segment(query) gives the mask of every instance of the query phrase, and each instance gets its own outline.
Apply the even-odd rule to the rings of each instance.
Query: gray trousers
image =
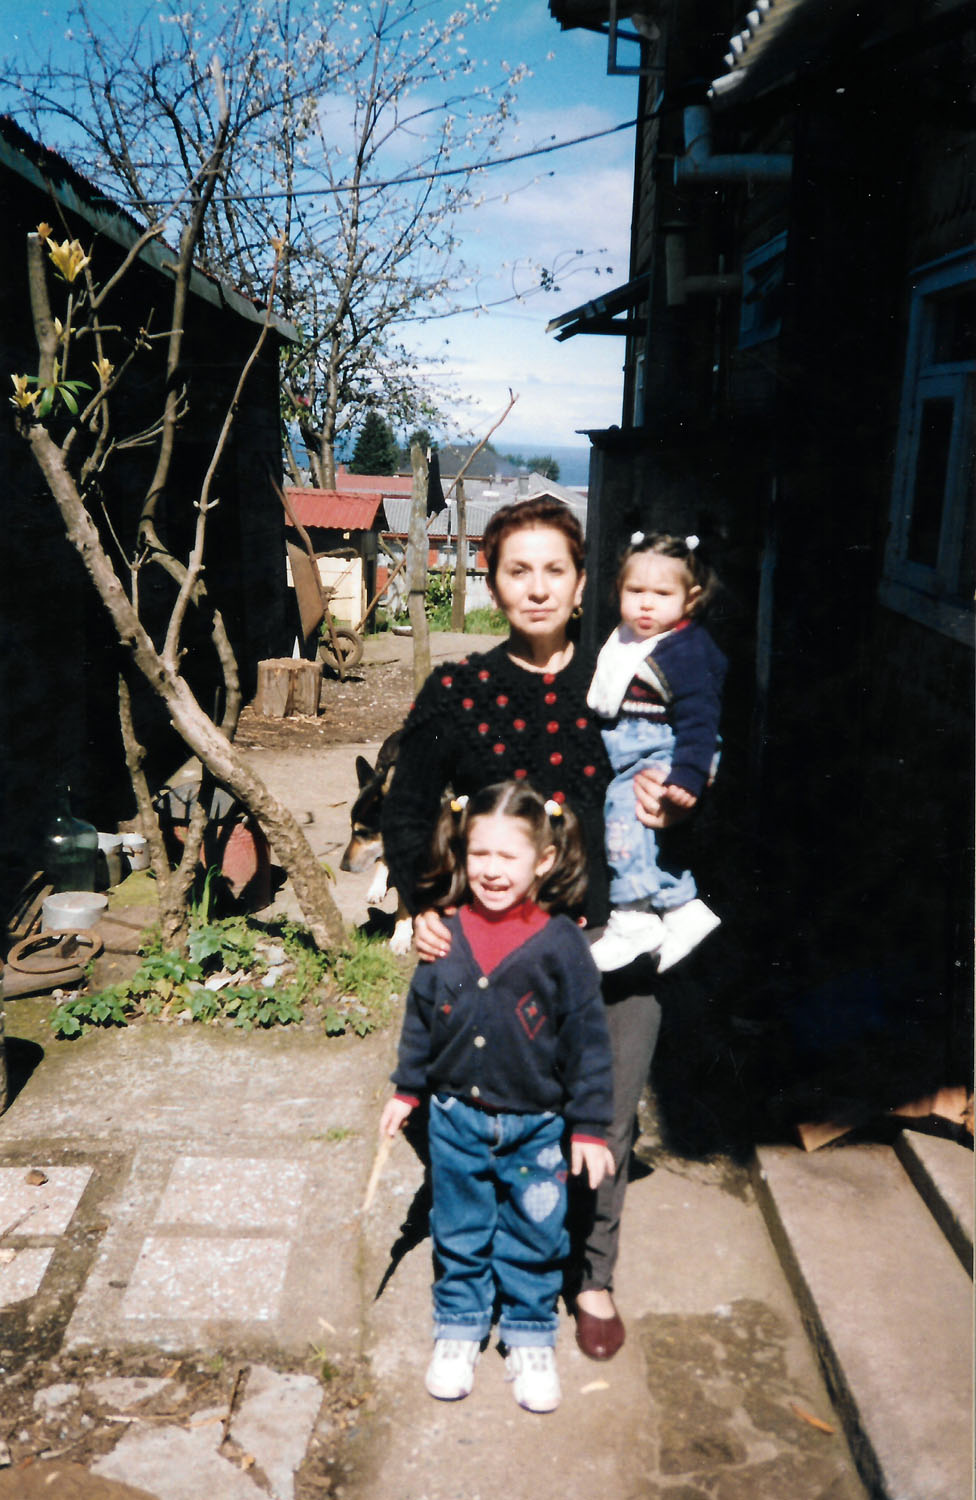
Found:
[[[630,1153],[636,1134],[636,1110],[648,1077],[660,1029],[661,1007],[651,994],[620,994],[615,974],[604,979],[606,1014],[611,1043],[613,1066],[614,1118],[607,1140],[616,1164],[615,1175],[606,1177],[594,1194],[589,1194],[592,1204],[580,1254],[578,1290],[599,1289],[612,1290],[614,1269],[618,1255],[620,1226],[627,1185]]]

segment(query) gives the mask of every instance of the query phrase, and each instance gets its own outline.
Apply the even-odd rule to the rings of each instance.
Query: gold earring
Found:
[[[583,606],[580,604],[575,606],[571,613],[571,618],[575,620],[581,619],[583,615]]]

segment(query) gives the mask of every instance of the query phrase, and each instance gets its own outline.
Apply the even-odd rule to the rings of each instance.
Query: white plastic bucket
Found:
[[[94,926],[107,908],[108,898],[105,894],[87,891],[65,891],[48,896],[42,903],[42,930],[47,931],[88,929]]]
[[[131,871],[138,871],[148,868],[150,862],[147,841],[143,835],[136,833],[124,833],[122,837],[122,848],[129,861]]]

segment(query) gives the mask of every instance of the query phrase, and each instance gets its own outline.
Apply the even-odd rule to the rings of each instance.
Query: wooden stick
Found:
[[[371,1205],[374,1198],[380,1177],[385,1166],[396,1137],[385,1135],[382,1139],[376,1153],[360,1212],[365,1213]]]

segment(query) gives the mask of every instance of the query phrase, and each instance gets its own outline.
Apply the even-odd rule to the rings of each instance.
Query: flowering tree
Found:
[[[445,310],[464,276],[453,226],[456,213],[477,201],[478,170],[496,149],[525,69],[508,65],[487,81],[466,39],[469,31],[495,14],[500,0],[463,0],[453,11],[425,0],[334,0],[329,4],[195,4],[183,14],[143,18],[126,36],[115,13],[106,27],[95,0],[79,0],[69,14],[80,60],[77,68],[16,65],[0,75],[6,105],[153,228],[194,200],[202,167],[219,148],[219,180],[196,238],[198,261],[263,302],[276,264],[268,246],[281,237],[277,309],[299,329],[302,341],[285,357],[285,418],[302,433],[314,485],[335,486],[335,444],[371,404],[386,412],[397,428],[438,419],[438,401],[397,333],[406,319]],[[218,58],[229,106],[225,117],[215,106],[210,69]],[[302,482],[301,465],[286,446],[291,479]]]
[[[105,312],[156,229],[138,235],[119,265],[100,286],[80,242],[66,237],[60,244],[46,223],[28,237],[28,283],[38,357],[36,373],[11,375],[19,430],[28,443],[60,513],[65,530],[111,618],[127,659],[119,680],[120,717],[128,767],[157,878],[163,936],[170,943],[185,934],[187,897],[207,816],[208,790],[216,781],[231,791],[267,832],[294,885],[311,932],[321,947],[341,943],[344,929],[323,871],[295,820],[251,772],[232,743],[242,702],[236,660],[222,617],[208,597],[203,575],[208,517],[219,502],[213,485],[244,385],[268,333],[266,318],[220,425],[198,495],[188,556],[176,556],[157,523],[157,503],[166,490],[188,398],[178,374],[190,301],[188,294],[197,229],[220,164],[217,157],[200,188],[196,212],[187,218],[175,267],[168,330],[164,333],[165,363],[161,410],[143,430],[126,432],[112,419],[114,396],[129,372],[149,358],[153,339],[145,328],[127,332]],[[203,766],[204,778],[177,869],[171,869],[132,715],[132,672],[139,672],[164,705],[175,728]],[[155,451],[155,462],[134,537],[119,537],[111,517],[100,530],[94,512],[105,470],[136,446]],[[224,684],[224,713],[218,723],[201,708],[183,673],[185,627],[190,610],[206,616]],[[151,630],[144,619],[142,578],[149,568],[162,570],[169,580],[170,609],[163,629]],[[63,285],[62,317],[54,315],[49,291],[52,271]],[[73,374],[79,366],[95,375],[93,380]],[[110,555],[104,531],[116,546]]]

